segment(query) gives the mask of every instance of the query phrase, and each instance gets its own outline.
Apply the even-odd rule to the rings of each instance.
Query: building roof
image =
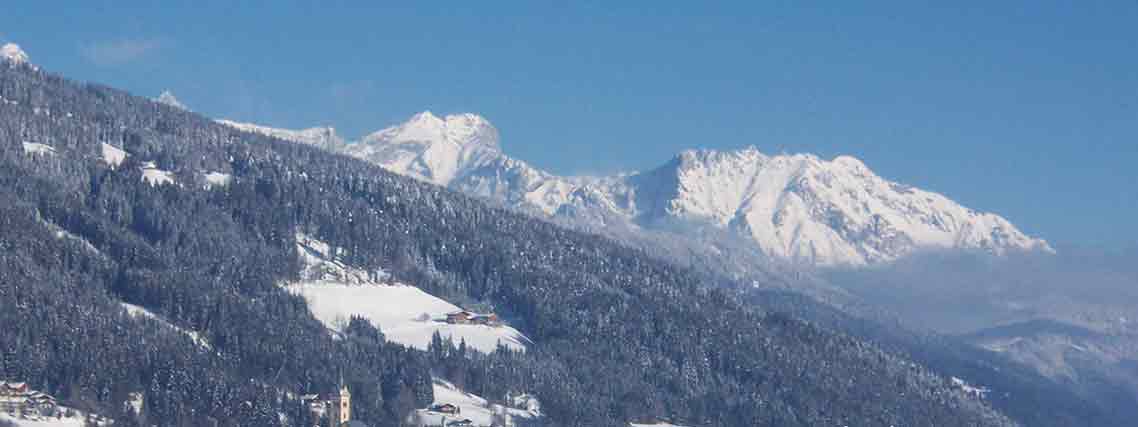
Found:
[[[27,387],[27,383],[23,382],[10,382],[0,381],[0,386],[2,386],[11,389],[21,389]]]

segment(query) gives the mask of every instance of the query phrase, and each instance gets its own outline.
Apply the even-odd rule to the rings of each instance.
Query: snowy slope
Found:
[[[222,187],[227,186],[232,180],[232,175],[220,172],[209,172],[204,175],[204,179],[207,187],[221,186]]]
[[[361,142],[344,148],[349,154],[374,162],[401,173],[440,185],[448,185],[454,180],[492,161],[500,156],[497,130],[481,117],[472,114],[452,115],[440,118],[428,111],[415,115],[405,123],[378,131],[364,137]]]
[[[942,195],[882,179],[856,158],[843,155],[828,161],[809,154],[769,156],[752,147],[732,151],[688,150],[661,167],[640,173],[597,178],[561,177],[540,170],[501,152],[498,131],[484,118],[469,113],[439,117],[423,111],[404,123],[369,134],[357,143],[330,143],[324,147],[375,163],[391,171],[513,207],[593,229],[646,230],[671,233],[699,240],[707,234],[701,227],[712,227],[749,243],[763,254],[798,264],[825,266],[858,266],[892,261],[922,248],[982,250],[999,255],[1012,251],[1053,251],[1045,241],[1027,235],[1001,216],[970,210]],[[246,125],[263,133],[308,143],[305,137],[285,131]]]
[[[228,120],[216,120],[220,123],[246,132],[257,133],[281,139],[315,146],[328,149],[337,149],[344,143],[343,139],[338,136],[334,128],[328,127],[316,127],[299,130],[281,129],[246,123],[242,123]]]
[[[417,411],[418,421],[424,425],[440,425],[445,415],[447,422],[465,419],[469,419],[477,426],[491,426],[496,413],[506,415],[515,419],[531,419],[541,417],[540,409],[532,409],[541,406],[535,402],[531,409],[519,409],[490,403],[483,397],[463,391],[453,384],[441,379],[435,379],[433,385],[433,391],[435,399],[432,405],[451,404],[460,407],[460,415],[446,415],[424,410]]]
[[[175,183],[173,171],[158,169],[154,162],[146,162],[141,166],[142,176],[142,180],[153,186],[157,186]]]
[[[188,336],[198,345],[203,348],[208,349],[212,348],[207,339],[198,332],[180,327],[170,322],[158,315],[150,311],[143,307],[123,302],[120,302],[123,308],[133,317],[142,317],[155,320],[164,325],[180,332]]]
[[[683,152],[668,164],[655,170],[629,177],[622,186],[598,189],[593,197],[610,197],[612,201],[602,206],[642,226],[649,227],[675,219],[709,224],[753,240],[764,253],[818,265],[860,265],[893,260],[917,249],[926,247],[976,249],[1002,254],[1010,250],[1052,251],[1045,241],[1028,237],[1003,218],[963,207],[942,195],[898,184],[879,177],[854,157],[841,156],[829,161],[807,154],[768,156],[753,147],[735,151],[692,150]]]
[[[39,143],[27,142],[23,142],[23,146],[24,152],[28,154],[43,155],[52,155],[56,153],[55,149],[49,145]]]
[[[116,167],[120,165],[128,155],[124,150],[105,142],[102,142],[100,147],[101,147],[102,160],[112,167]]]
[[[426,350],[435,331],[445,338],[450,337],[457,343],[464,339],[469,348],[488,353],[494,351],[499,342],[515,350],[525,350],[528,339],[515,329],[509,326],[461,325],[449,324],[444,321],[447,313],[461,310],[458,306],[431,295],[413,286],[397,283],[383,283],[387,276],[382,272],[367,272],[347,266],[334,259],[328,245],[300,234],[298,238],[298,249],[305,265],[302,275],[305,279],[298,283],[286,284],[287,289],[305,298],[314,316],[330,328],[337,329],[345,325],[352,315],[361,315],[377,325],[389,341]]]
[[[11,422],[17,427],[85,427],[85,418],[81,416],[67,417],[22,418],[18,416],[14,416],[4,413],[0,413],[0,426],[5,422]]]

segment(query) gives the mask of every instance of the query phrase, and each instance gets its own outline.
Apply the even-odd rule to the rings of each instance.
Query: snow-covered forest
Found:
[[[929,363],[935,359],[828,325],[809,301],[780,308],[777,294],[746,292],[724,279],[681,268],[605,239],[495,208],[443,188],[395,175],[364,161],[228,127],[202,116],[96,84],[80,84],[21,64],[0,65],[0,343],[4,373],[52,393],[72,407],[112,417],[117,425],[228,426],[312,425],[316,421],[297,396],[331,390],[342,374],[353,392],[354,417],[372,425],[395,426],[434,401],[435,378],[487,399],[504,399],[507,394],[530,393],[540,399],[543,426],[625,426],[630,420],[665,419],[684,425],[746,426],[881,425],[1015,425],[991,404],[1031,425],[1062,425],[1074,417],[1106,417],[1091,403],[1060,394],[988,401],[967,394]],[[454,305],[492,308],[530,341],[523,353],[503,345],[486,354],[436,336],[425,351],[390,342],[370,320],[355,316],[336,332],[314,317],[305,299],[282,285],[300,280],[303,266],[296,235],[312,236],[334,248],[336,261],[363,271],[380,271]],[[1054,398],[1053,412],[1040,415],[1027,410]],[[145,309],[154,316],[135,316],[123,303]],[[142,405],[123,404],[140,393]],[[1035,381],[1008,377],[1009,385]]]

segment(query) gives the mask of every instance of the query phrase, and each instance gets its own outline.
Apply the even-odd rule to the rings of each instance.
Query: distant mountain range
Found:
[[[859,266],[891,261],[922,248],[981,250],[999,255],[1014,251],[1054,251],[1046,241],[1026,235],[1003,217],[966,208],[943,195],[883,179],[854,157],[840,156],[829,161],[810,154],[768,155],[753,147],[730,151],[686,150],[662,166],[644,172],[604,177],[565,177],[546,172],[505,154],[500,148],[498,131],[486,118],[473,114],[439,116],[424,111],[399,124],[370,134],[355,142],[345,141],[329,127],[289,130],[223,120],[219,121],[233,127],[340,152],[380,165],[389,170],[550,218],[565,219],[590,228],[662,231],[700,239],[709,227],[754,244],[763,254],[796,263],[817,266]]]

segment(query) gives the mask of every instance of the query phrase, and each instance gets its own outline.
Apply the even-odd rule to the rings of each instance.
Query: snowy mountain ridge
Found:
[[[282,129],[263,126],[248,123],[244,123],[227,120],[217,120],[217,122],[233,127],[246,132],[257,133],[282,139],[315,146],[323,148],[333,148],[338,147],[345,142],[336,132],[334,128],[330,127],[316,127],[298,130]]]
[[[0,58],[14,64],[23,64],[29,62],[29,57],[16,43],[8,43],[0,47]]]
[[[154,100],[160,103],[184,110],[189,110],[189,108],[177,99],[175,95],[169,90],[165,90]]]
[[[39,69],[33,64],[31,64],[29,55],[18,45],[14,43],[7,43],[0,46],[0,63],[7,62],[9,67],[13,67],[28,64],[34,69]]]
[[[337,151],[372,162],[394,172],[521,209],[598,228],[615,227],[699,234],[698,227],[714,227],[752,242],[764,254],[798,263],[821,266],[859,266],[892,261],[922,248],[939,248],[981,250],[1000,255],[1013,251],[1053,251],[1046,241],[1028,236],[999,215],[973,211],[940,194],[918,189],[881,178],[855,157],[841,155],[829,161],[810,154],[768,155],[753,146],[737,150],[686,150],[657,169],[632,174],[595,178],[556,176],[502,153],[497,129],[485,118],[470,113],[440,117],[425,111],[403,123],[372,133],[353,143],[313,139],[300,132],[220,121],[238,128]]]

